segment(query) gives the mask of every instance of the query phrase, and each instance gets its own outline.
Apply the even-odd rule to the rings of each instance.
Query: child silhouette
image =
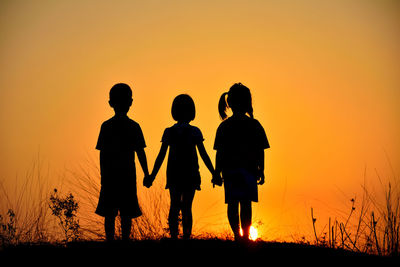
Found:
[[[189,124],[195,117],[195,105],[191,97],[185,94],[181,94],[174,99],[171,110],[172,116],[177,123],[170,127],[165,129],[161,142],[162,142],[161,148],[154,165],[150,178],[144,182],[145,186],[150,187],[158,172],[164,159],[169,146],[169,154],[167,168],[167,176],[166,189],[169,189],[171,202],[168,220],[171,238],[176,239],[178,235],[178,220],[179,212],[182,211],[183,238],[190,239],[192,228],[192,204],[195,193],[195,190],[200,190],[201,179],[200,176],[196,146],[202,159],[210,172],[214,175],[214,168],[203,144],[203,137],[200,129]]]
[[[269,143],[264,130],[260,123],[253,116],[252,100],[250,91],[247,87],[240,83],[236,83],[230,88],[229,92],[223,93],[220,98],[218,107],[220,116],[223,121],[219,126],[216,133],[214,148],[217,151],[216,156],[216,173],[222,173],[224,183],[225,195],[225,203],[227,203],[227,211],[228,219],[236,240],[241,240],[239,221],[239,203],[240,205],[240,217],[241,227],[243,231],[243,239],[248,241],[252,214],[251,201],[257,202],[258,198],[257,183],[261,185],[264,183],[264,149],[269,148]],[[229,106],[234,114],[231,117],[227,118],[226,110]]]
[[[96,147],[100,152],[101,187],[98,205],[96,211],[98,215],[105,217],[105,227],[106,239],[111,242],[114,238],[115,228],[115,218],[119,211],[121,219],[122,237],[123,240],[128,240],[130,235],[131,227],[131,219],[139,216],[142,214],[138,203],[136,183],[135,151],[137,155],[145,177],[149,175],[146,156],[144,149],[146,147],[142,131],[138,123],[130,119],[127,115],[133,100],[131,88],[127,84],[117,83],[111,89],[109,95],[109,105],[115,110],[115,116],[106,121],[102,124]]]

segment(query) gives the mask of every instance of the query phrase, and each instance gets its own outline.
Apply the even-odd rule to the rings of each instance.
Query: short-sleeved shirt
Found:
[[[161,141],[169,146],[169,153],[167,167],[167,181],[166,188],[195,189],[200,190],[200,185],[201,181],[200,177],[196,145],[204,141],[203,136],[199,128],[183,122],[179,122],[170,127],[165,129],[163,136]]]
[[[217,130],[214,147],[214,149],[222,153],[221,162],[222,174],[224,179],[225,199],[226,204],[232,201],[247,200],[258,202],[257,180],[258,174],[258,159],[259,151],[269,148],[269,143],[264,130],[260,123],[256,120],[243,115],[234,115],[221,123]]]
[[[217,130],[214,146],[214,149],[223,151],[222,169],[228,169],[243,168],[252,172],[257,169],[256,163],[257,151],[269,148],[270,146],[264,129],[258,121],[245,115],[233,115],[220,124]]]
[[[137,197],[135,159],[135,151],[142,149],[146,146],[142,131],[138,123],[125,116],[120,117],[115,116],[102,124],[96,148],[101,151],[100,161],[101,177],[101,188],[98,206],[97,205],[96,213],[102,216],[115,216],[119,210],[121,214],[125,216],[136,217],[141,215]]]
[[[123,177],[135,177],[135,151],[142,149],[146,146],[143,134],[140,125],[125,115],[121,117],[114,116],[102,124],[96,147],[96,149],[100,150],[105,154],[104,162],[101,162],[101,167],[102,183],[107,181],[103,181],[110,175],[117,179],[126,179]]]

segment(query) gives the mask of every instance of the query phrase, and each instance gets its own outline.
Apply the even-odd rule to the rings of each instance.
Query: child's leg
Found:
[[[252,212],[251,201],[246,201],[240,201],[240,215],[241,225],[243,232],[243,237],[246,239],[250,238],[249,237],[250,230],[252,219]]]
[[[114,240],[115,228],[115,216],[105,216],[105,223],[104,221],[105,228],[106,240],[108,241],[112,241]]]
[[[180,209],[181,195],[179,191],[172,189],[170,189],[170,199],[171,199],[169,215],[168,220],[171,238],[176,239],[178,235],[178,220]]]
[[[195,193],[195,190],[189,190],[191,191],[187,191],[183,192],[182,199],[182,220],[183,232],[183,236],[185,239],[189,239],[191,235],[192,229],[193,218],[192,217],[192,205]]]
[[[227,212],[229,223],[234,234],[236,240],[240,238],[239,217],[239,210],[238,212],[239,205],[238,201],[232,201],[228,203]]]
[[[129,240],[130,235],[131,231],[132,221],[131,217],[123,216],[121,216],[121,224],[122,236],[122,240]]]

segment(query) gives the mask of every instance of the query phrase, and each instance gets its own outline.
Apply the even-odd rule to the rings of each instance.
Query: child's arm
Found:
[[[159,153],[154,164],[154,166],[151,175],[154,180],[163,162],[168,148],[168,144],[164,143],[162,143],[162,145],[160,149]]]
[[[143,148],[136,151],[139,161],[140,164],[142,168],[143,172],[145,176],[149,176],[148,166],[147,162],[147,158],[144,150]]]
[[[100,150],[100,169],[101,177],[107,176],[106,175],[107,172],[108,174],[108,170],[106,168],[107,165],[105,164],[106,160],[106,155],[104,151],[105,150]],[[101,180],[103,180],[102,178]]]
[[[205,149],[203,142],[201,142],[197,144],[197,147],[200,155],[209,171],[210,171],[212,175],[213,173],[214,175],[215,171],[211,161]]]
[[[216,153],[215,166],[216,164],[215,168],[215,172],[220,174],[222,171],[222,152],[219,150],[217,150]]]
[[[215,184],[216,184],[220,186],[222,185],[222,180],[219,173],[215,170],[209,157],[202,142],[201,142],[197,145],[199,152],[199,153],[203,160],[206,166],[211,173],[213,178],[212,177],[213,188]]]
[[[212,181],[214,187],[215,184],[219,185],[217,186],[222,186],[222,180],[221,176],[222,168],[222,159],[220,150],[217,150],[216,154],[215,167],[215,174]]]
[[[264,162],[265,158],[264,151],[263,149],[260,149],[257,156],[258,163],[259,177],[257,177],[258,179],[258,184],[260,185],[264,184],[265,180],[264,169]]]

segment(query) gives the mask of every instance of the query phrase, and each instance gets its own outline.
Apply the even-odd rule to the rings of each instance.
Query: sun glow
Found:
[[[249,239],[253,241],[255,241],[258,237],[258,230],[253,226],[250,227]],[[241,227],[240,230],[240,235],[243,236],[243,231]]]
[[[258,231],[255,227],[251,226],[250,228],[250,232],[249,239],[255,241],[258,237]]]

